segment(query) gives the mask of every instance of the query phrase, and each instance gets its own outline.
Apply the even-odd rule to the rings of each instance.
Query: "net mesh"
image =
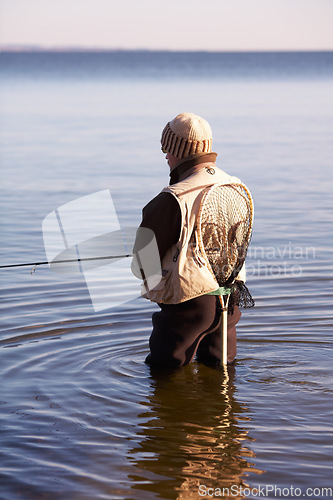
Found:
[[[243,266],[251,236],[253,220],[253,205],[251,195],[245,186],[238,184],[228,184],[226,185],[215,185],[207,189],[204,194],[198,216],[197,228],[199,249],[208,262],[209,266],[217,281],[219,286],[231,286],[232,292],[229,303],[229,310],[232,311],[235,304],[245,307],[253,307],[254,302],[245,284],[235,279]]]

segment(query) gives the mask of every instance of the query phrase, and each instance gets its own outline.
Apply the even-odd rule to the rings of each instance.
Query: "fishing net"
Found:
[[[254,307],[254,301],[244,283],[235,279],[238,275],[244,263],[246,256],[252,232],[253,216],[253,204],[251,194],[243,184],[227,184],[225,185],[214,185],[206,189],[203,195],[197,221],[198,244],[201,253],[207,262],[220,287],[226,287],[231,289],[228,309],[231,314],[235,304],[244,307]]]

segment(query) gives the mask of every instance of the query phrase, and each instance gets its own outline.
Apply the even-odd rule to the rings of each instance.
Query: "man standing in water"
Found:
[[[227,184],[241,182],[238,178],[230,176],[215,165],[217,154],[212,151],[212,130],[206,120],[192,113],[181,113],[166,125],[162,133],[161,142],[163,152],[170,168],[170,184],[144,207],[141,228],[148,228],[154,233],[159,251],[162,273],[162,280],[144,296],[159,304],[160,310],[152,315],[153,329],[149,340],[150,352],[146,359],[146,363],[157,367],[178,368],[191,362],[195,355],[198,361],[210,365],[219,365],[221,354],[221,338],[220,331],[221,311],[217,295],[208,294],[212,289],[207,289],[207,279],[202,270],[202,265],[197,261],[193,250],[195,246],[195,225],[202,192],[204,188],[215,183]],[[244,267],[236,278],[237,293],[230,301],[227,326],[228,330],[228,364],[233,364],[236,354],[236,325],[240,318],[239,301],[240,292],[249,293],[243,283],[245,279]],[[138,236],[134,248],[134,255],[143,247]]]

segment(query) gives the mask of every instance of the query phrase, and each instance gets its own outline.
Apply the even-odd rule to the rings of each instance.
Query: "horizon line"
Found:
[[[287,53],[312,52],[333,52],[333,48],[312,49],[306,48],[298,49],[294,48],[274,49],[260,48],[244,49],[239,48],[230,49],[187,49],[147,48],[141,47],[143,48],[100,47],[65,46],[51,46],[28,44],[4,44],[0,46],[0,52],[15,52],[19,53],[32,52],[111,52],[175,52],[184,53],[188,52],[219,53],[251,53],[262,52],[279,53],[283,52]]]

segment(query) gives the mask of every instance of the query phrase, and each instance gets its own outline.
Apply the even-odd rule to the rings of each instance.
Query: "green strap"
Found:
[[[232,291],[232,289],[228,287],[219,287],[218,289],[214,291],[207,294],[208,295],[230,295]]]

